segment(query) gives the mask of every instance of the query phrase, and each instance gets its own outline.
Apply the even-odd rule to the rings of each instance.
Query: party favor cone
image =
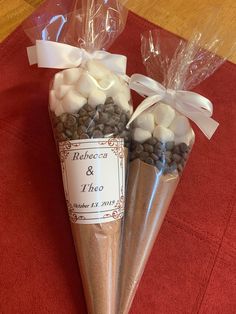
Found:
[[[135,159],[130,165],[127,193],[126,209],[124,229],[124,235],[122,251],[122,256],[120,276],[120,291],[121,295],[118,313],[123,314],[128,313],[134,297],[140,280],[144,270],[149,256],[156,238],[161,226],[170,202],[180,179],[178,173],[163,175],[156,167],[143,162],[139,159]]]

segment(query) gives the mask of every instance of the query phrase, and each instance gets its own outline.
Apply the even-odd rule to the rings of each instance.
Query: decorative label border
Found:
[[[59,147],[60,157],[62,172],[66,201],[69,215],[71,223],[90,224],[99,223],[103,223],[117,220],[122,218],[124,214],[124,203],[125,197],[124,193],[125,171],[125,157],[124,140],[120,138],[110,138],[106,139],[102,138],[100,139],[76,140],[60,142]],[[91,147],[86,147],[87,145],[90,146],[91,142],[93,145],[92,149],[101,148],[102,149],[109,149],[114,153],[117,158],[117,162],[119,182],[119,198],[112,209],[105,211],[97,210],[96,213],[104,213],[99,217],[86,217],[83,212],[78,211],[70,202],[70,195],[68,187],[68,177],[66,167],[66,161],[69,155],[70,151],[82,150],[87,149],[91,149]],[[88,211],[87,216],[93,213]]]

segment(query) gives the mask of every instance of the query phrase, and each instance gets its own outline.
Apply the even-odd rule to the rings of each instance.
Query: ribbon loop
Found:
[[[127,125],[127,127],[144,111],[151,107],[158,102],[162,101],[171,106],[185,116],[194,122],[198,126],[208,139],[210,139],[216,130],[219,125],[219,123],[211,118],[213,111],[213,106],[210,100],[199,94],[193,92],[181,90],[166,89],[163,85],[157,82],[150,78],[140,74],[133,74],[130,79],[130,88],[134,90],[142,96],[148,96],[136,109]]]
[[[61,43],[43,40],[37,40],[36,45],[27,48],[28,57],[30,65],[36,64],[40,67],[47,68],[63,69],[77,67],[81,65],[90,59],[94,59],[98,60],[112,71],[119,75],[126,75],[127,58],[123,55],[112,54],[101,50],[90,53],[81,48],[76,47]]]

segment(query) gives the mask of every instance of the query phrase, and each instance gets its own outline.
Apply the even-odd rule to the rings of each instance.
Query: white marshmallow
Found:
[[[130,108],[129,102],[127,100],[126,96],[122,93],[118,93],[117,95],[113,97],[114,103],[117,105],[123,110],[127,112],[129,112]]]
[[[72,69],[67,69],[62,72],[63,74],[64,82],[66,85],[70,85],[76,83],[78,80],[83,71],[81,68],[70,68]]]
[[[63,85],[63,83],[64,77],[62,72],[59,72],[55,74],[54,79],[53,85],[53,89],[57,89],[59,86]]]
[[[104,77],[109,73],[109,70],[103,65],[98,61],[94,60],[89,60],[86,65],[89,72],[95,79],[100,80]]]
[[[55,94],[58,99],[60,99],[64,97],[65,95],[69,90],[70,88],[71,90],[71,86],[69,85],[62,85],[60,86],[55,90]]]
[[[78,82],[76,88],[81,95],[87,98],[88,98],[89,94],[93,91],[97,89],[97,85],[98,85],[96,80],[90,75],[88,73],[84,72],[80,77]]]
[[[175,138],[175,144],[177,145],[181,143],[184,143],[189,146],[191,144],[194,142],[195,135],[193,130],[190,127],[190,130],[185,135],[181,136]]]
[[[59,102],[56,108],[55,109],[55,114],[57,117],[61,115],[65,112],[61,103]]]
[[[49,102],[50,108],[52,111],[56,111],[55,110],[58,104],[58,99],[56,97],[55,92],[54,90],[50,90],[49,93]]]
[[[154,110],[155,120],[156,124],[165,127],[169,127],[175,116],[175,110],[170,106],[163,103],[158,103],[155,109]]]
[[[182,136],[188,133],[191,127],[190,126],[189,120],[184,116],[182,115],[180,115],[176,117],[175,118],[169,127],[175,134],[177,137]]]
[[[98,105],[100,104],[104,104],[106,99],[106,94],[99,90],[93,90],[90,94],[88,98],[88,104],[94,108]]]
[[[152,137],[152,135],[149,131],[141,129],[142,128],[135,128],[133,131],[132,136],[134,140],[140,143],[142,143],[146,141],[147,140]]]
[[[62,101],[62,105],[65,112],[68,113],[75,113],[79,110],[87,103],[87,99],[82,96],[75,91],[76,90],[71,89],[65,96]]]
[[[142,112],[135,120],[135,126],[146,130],[152,133],[154,130],[155,126],[154,115],[151,113]]]
[[[157,126],[154,131],[153,134],[153,136],[157,138],[160,142],[165,143],[169,141],[173,141],[174,139],[174,133],[170,130],[165,127],[161,126]]]

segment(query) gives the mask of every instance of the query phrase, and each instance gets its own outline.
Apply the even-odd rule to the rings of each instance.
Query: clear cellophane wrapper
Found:
[[[118,310],[118,314],[128,314],[139,283],[151,251],[185,166],[194,143],[195,136],[189,120],[182,114],[163,101],[142,112],[134,121],[131,126],[132,138],[130,152],[130,163],[124,226],[120,279],[120,292],[121,296]],[[225,60],[215,54],[223,43],[212,19],[202,32],[195,31],[189,41],[171,37],[161,30],[155,30],[144,33],[141,37],[141,50],[143,61],[149,77],[163,84],[165,88],[175,90],[190,90],[200,83],[213,73]]]
[[[120,256],[120,243],[125,194],[125,184],[127,153],[130,140],[130,132],[125,128],[132,112],[132,106],[129,86],[122,77],[113,72],[105,65],[92,58],[88,58],[79,67],[67,69],[56,73],[51,83],[49,94],[49,111],[54,134],[61,163],[65,195],[69,213],[74,241],[84,289],[88,311],[92,314],[115,314],[118,293],[117,288],[118,272]],[[39,14],[28,21],[26,33],[33,40],[37,39],[50,40],[72,45],[84,49],[90,53],[108,48],[123,30],[126,22],[127,12],[118,0],[97,0],[95,1],[48,1]]]

